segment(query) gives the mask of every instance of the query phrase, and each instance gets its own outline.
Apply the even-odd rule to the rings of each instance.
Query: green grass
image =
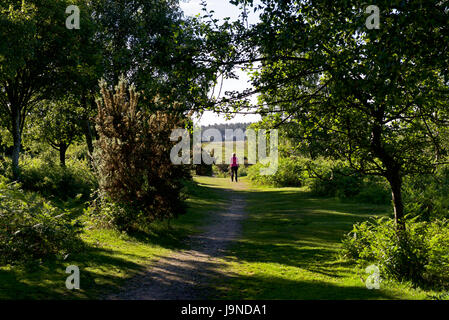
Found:
[[[362,270],[357,270],[354,264],[339,257],[339,251],[343,234],[349,232],[355,222],[365,220],[374,215],[384,215],[390,211],[388,206],[344,203],[331,199],[313,197],[302,188],[275,188],[251,187],[251,191],[234,190],[246,195],[247,202],[248,219],[243,223],[243,238],[233,246],[223,262],[226,266],[223,271],[231,276],[227,278],[216,279],[216,290],[215,299],[394,299],[425,299],[429,293],[403,284],[381,282],[381,290],[370,290],[366,288],[364,281],[368,275]],[[227,180],[219,179],[220,188],[227,184],[229,189],[234,187]]]
[[[40,265],[34,265],[27,267],[19,267],[5,266],[0,268],[0,299],[95,299],[106,293],[117,291],[127,279],[143,272],[156,260],[160,257],[168,255],[175,250],[186,248],[185,240],[187,236],[201,231],[201,227],[206,225],[210,216],[225,205],[226,197],[222,191],[208,188],[206,184],[209,180],[200,178],[197,185],[191,183],[188,187],[190,196],[187,201],[188,207],[188,213],[170,222],[170,227],[166,222],[154,224],[151,234],[145,234],[127,235],[111,230],[86,229],[82,236],[87,248],[82,252],[68,257],[65,261],[46,261]],[[80,290],[69,291],[65,286],[65,281],[68,275],[64,271],[68,265],[77,265],[80,269]]]
[[[200,232],[214,213],[224,210],[232,193],[240,193],[246,196],[248,217],[243,223],[243,237],[233,245],[222,260],[223,265],[221,277],[214,279],[215,290],[211,298],[219,299],[424,299],[434,293],[412,288],[406,284],[381,282],[381,290],[368,290],[363,282],[367,275],[363,270],[358,270],[352,262],[343,260],[338,255],[343,234],[350,231],[354,223],[375,215],[384,215],[390,211],[388,206],[346,203],[331,199],[313,197],[302,188],[289,188],[244,187],[248,180],[243,179],[237,184],[231,184],[228,178],[195,177],[198,184],[189,185],[188,213],[171,222],[170,227],[165,223],[155,223],[150,234],[126,235],[110,230],[86,229],[82,236],[87,248],[82,252],[68,257],[66,261],[47,261],[38,266],[20,268],[8,266],[0,268],[0,299],[96,299],[109,292],[115,292],[131,277],[143,272],[160,257],[166,256],[176,250],[186,248],[185,238],[189,235]],[[81,274],[81,290],[70,291],[65,288],[66,273],[65,268],[70,265],[79,265]],[[76,206],[80,203],[73,202],[65,205]]]

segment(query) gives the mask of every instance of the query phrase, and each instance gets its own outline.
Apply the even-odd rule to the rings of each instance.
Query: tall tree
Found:
[[[285,1],[263,0],[261,22],[247,30],[245,42],[240,45],[244,59],[250,63],[261,62],[261,68],[253,73],[254,93],[261,93],[259,112],[281,115],[270,119],[275,127],[291,122],[299,124],[301,141],[313,140],[321,145],[320,152],[329,156],[347,159],[354,169],[365,174],[381,175],[390,182],[396,222],[399,230],[404,228],[404,208],[401,190],[403,176],[410,174],[432,171],[447,153],[447,145],[443,144],[441,131],[449,122],[448,111],[449,79],[447,66],[449,59],[449,15],[447,2],[434,0],[428,1],[413,0],[405,1],[372,1],[380,10],[380,28],[368,29],[366,21],[371,18],[363,2],[333,1]],[[223,102],[229,103],[237,100],[240,107],[249,92],[237,93]],[[233,3],[250,3],[253,1],[241,0]]]
[[[202,56],[207,51],[201,31],[201,23],[194,19],[184,18],[178,4],[178,0],[126,0],[122,1],[108,0],[95,0],[93,4],[94,12],[93,16],[99,28],[98,37],[103,46],[103,56],[104,78],[109,83],[117,83],[121,75],[125,76],[128,81],[149,97],[159,94],[169,100],[184,104],[184,110],[189,110],[199,106],[206,100],[209,89],[216,76],[214,69],[206,62],[195,58]],[[169,104],[159,104],[147,106],[156,109],[160,108],[166,109]]]
[[[8,129],[13,136],[14,144],[12,155],[13,173],[15,179],[19,179],[19,160],[23,127],[27,116],[39,101],[64,93],[74,82],[72,81],[73,71],[78,69],[83,63],[77,53],[83,44],[77,35],[84,30],[89,30],[86,26],[91,18],[81,9],[81,23],[83,27],[79,30],[70,30],[66,28],[65,22],[67,17],[66,9],[70,3],[65,1],[47,0],[33,0],[27,1],[7,0],[0,2],[0,116],[6,120]]]

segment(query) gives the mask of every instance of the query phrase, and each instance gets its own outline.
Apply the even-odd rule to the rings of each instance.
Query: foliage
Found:
[[[85,153],[84,147],[81,151],[77,148],[76,153],[72,154],[65,167],[58,165],[52,152],[41,152],[38,157],[34,157],[27,155],[21,157],[23,163],[21,179],[21,186],[24,190],[36,192],[47,198],[65,201],[71,199],[80,198],[84,200],[90,199],[92,191],[98,188],[98,184],[96,178],[89,166],[88,160],[81,157],[77,158],[77,153]],[[11,165],[7,160],[0,161],[0,174],[11,177]]]
[[[449,199],[447,195],[449,188],[449,166],[445,165],[440,167],[431,175],[417,175],[408,177],[404,182],[404,189],[405,211],[410,217],[417,217],[421,220],[427,221],[438,218],[449,218]]]
[[[75,142],[80,142],[83,132],[80,120],[84,110],[79,106],[77,101],[72,97],[68,96],[62,99],[51,101],[45,101],[40,104],[30,118],[32,122],[29,129],[34,133],[34,138],[43,141],[59,152],[60,156],[60,164],[65,167],[66,155],[67,149]]]
[[[306,179],[308,175],[306,173],[305,159],[301,158],[283,158],[283,157],[279,159],[278,170],[272,175],[261,175],[260,171],[263,166],[260,162],[252,166],[248,170],[248,175],[250,180],[258,184],[265,185],[270,185],[280,187],[289,187],[296,186],[298,187],[304,185]]]
[[[127,93],[127,86],[124,80],[121,80],[114,93],[107,90],[105,82],[101,84],[102,99],[98,100],[98,115],[96,119],[96,127],[99,137],[97,143],[98,149],[95,158],[101,196],[109,199],[120,208],[126,207],[129,215],[125,220],[121,218],[124,214],[122,210],[116,211],[120,217],[114,221],[119,223],[116,227],[123,230],[144,228],[154,220],[174,217],[185,212],[180,193],[182,186],[181,180],[187,176],[187,171],[181,166],[173,165],[170,158],[170,150],[174,144],[169,138],[172,129],[183,124],[179,116],[159,112],[152,114],[144,109],[138,110],[138,95],[132,86]]]
[[[87,66],[94,55],[90,41],[93,34],[90,17],[84,1],[72,1],[40,0],[22,1],[9,0],[0,2],[0,123],[10,131],[14,142],[12,156],[12,168],[15,180],[19,180],[19,161],[22,133],[27,116],[33,111],[34,106],[40,101],[62,95],[75,83],[79,84],[79,73],[88,70]],[[82,28],[76,32],[67,29],[64,23],[66,16],[65,11],[69,4],[75,3],[80,7]],[[84,48],[89,48],[90,55],[84,55]]]
[[[362,185],[363,179],[361,175],[356,173],[342,161],[334,161],[326,159],[321,159],[309,162],[308,166],[311,178],[310,181],[310,185],[312,192],[318,195],[335,196],[342,198],[346,198],[354,196],[359,193]]]
[[[308,184],[312,192],[318,195],[325,196],[334,196],[341,199],[354,199],[354,200],[367,203],[382,204],[388,203],[391,199],[391,193],[385,180],[379,177],[373,176],[364,177],[358,172],[353,170],[348,164],[343,161],[335,161],[320,158],[307,163],[309,174]]]
[[[238,59],[231,55],[224,63],[237,65],[243,60],[248,68],[260,61],[262,68],[253,68],[252,81],[254,91],[233,93],[232,98],[223,99],[224,110],[250,105],[250,93],[259,94],[258,112],[267,116],[265,120],[274,128],[290,122],[297,124],[294,136],[297,144],[308,143],[314,149],[311,153],[348,161],[351,166],[362,174],[374,174],[387,178],[394,195],[393,201],[398,229],[403,227],[404,207],[401,194],[402,178],[410,174],[431,172],[449,149],[443,140],[442,131],[447,125],[449,114],[447,99],[449,74],[447,68],[449,57],[448,51],[433,50],[439,47],[445,47],[448,42],[448,4],[439,0],[379,1],[375,3],[381,10],[381,24],[379,29],[368,29],[365,24],[370,15],[365,12],[367,5],[359,0],[356,4],[347,0],[327,1],[289,1],[263,0],[261,7],[254,3],[254,7],[261,9],[260,22],[242,31],[246,36],[235,37],[235,44],[242,52]],[[236,4],[247,4],[247,0],[234,0]]]
[[[193,165],[195,172],[196,175],[207,176],[212,176],[213,172],[213,166],[211,165],[206,164],[202,163],[202,164]]]
[[[229,164],[223,163],[219,163],[221,164],[213,164],[212,167],[213,175],[220,178],[229,177],[230,175],[230,168]]]
[[[264,176],[260,175],[260,169],[264,166],[259,163],[249,168],[248,173],[250,180],[256,184],[280,187],[307,186],[313,194],[320,196],[327,196],[353,200],[366,203],[384,204],[391,200],[391,195],[386,182],[377,177],[363,177],[352,169],[344,161],[334,161],[327,159],[321,158],[314,160],[301,157],[280,157],[278,169],[274,175]]]
[[[363,182],[358,194],[354,198],[354,200],[362,203],[383,204],[391,203],[391,191],[387,181],[381,177],[371,176],[367,176],[369,177],[364,177]]]
[[[403,281],[410,281],[419,285],[432,285],[432,287],[447,287],[449,283],[449,220],[437,220],[430,222],[418,222],[414,219],[409,219],[406,225],[406,230],[397,233],[393,220],[382,217],[373,222],[367,221],[355,224],[352,231],[343,239],[343,247],[342,252],[344,256],[357,260],[359,264],[365,266],[370,263],[375,263],[379,268],[383,277]]]
[[[0,153],[2,153],[6,151],[7,149],[12,147],[13,145],[13,141],[11,133],[6,129],[0,126]]]
[[[102,195],[94,201],[93,205],[85,209],[84,213],[90,220],[96,228],[103,229],[113,229],[119,231],[130,231],[137,223],[140,212],[132,207],[122,203],[117,203],[113,201],[105,195]],[[141,226],[144,230],[146,226]]]
[[[159,94],[172,102],[181,102],[186,111],[193,106],[199,106],[207,100],[210,86],[216,78],[215,69],[204,58],[210,50],[204,43],[206,38],[202,33],[201,23],[196,22],[197,18],[185,18],[176,0],[155,0],[115,1],[93,0],[92,4],[93,8],[93,18],[98,28],[98,36],[102,50],[104,70],[103,76],[108,83],[118,83],[120,77],[123,73],[130,83],[138,83],[145,96],[153,97]],[[167,110],[171,105],[151,104],[150,100],[148,104],[153,110]]]
[[[72,220],[70,212],[58,209],[42,199],[36,194],[23,192],[17,184],[8,184],[6,179],[0,176],[0,264],[11,264],[28,263],[38,260],[46,259],[53,256],[64,257],[75,252],[81,248],[79,236],[81,225],[79,222]]]
[[[23,161],[21,177],[21,184],[24,189],[37,192],[46,197],[53,197],[62,200],[67,200],[70,198],[80,197],[87,201],[91,196],[92,191],[96,189],[98,184],[94,175],[89,167],[87,160],[68,160],[67,164],[64,168],[57,164],[38,158],[23,157]]]

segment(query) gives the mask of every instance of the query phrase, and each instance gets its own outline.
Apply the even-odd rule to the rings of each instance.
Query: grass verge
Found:
[[[8,266],[0,267],[0,300],[14,299],[97,299],[106,293],[118,290],[124,283],[128,279],[143,272],[160,257],[169,255],[175,250],[186,248],[185,238],[190,235],[199,232],[208,221],[208,217],[225,205],[226,201],[222,193],[216,189],[207,188],[208,178],[195,178],[196,184],[192,183],[188,185],[189,193],[187,214],[181,216],[170,223],[154,223],[151,234],[143,234],[127,235],[111,230],[86,229],[81,237],[87,246],[83,252],[69,256],[65,261],[50,260],[38,265],[34,264],[26,267]],[[66,278],[70,275],[64,272],[69,265],[77,265],[80,270],[80,290],[68,290],[65,285]]]

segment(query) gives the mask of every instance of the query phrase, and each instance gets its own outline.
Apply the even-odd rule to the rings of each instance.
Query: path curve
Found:
[[[189,238],[191,245],[189,250],[179,251],[161,259],[157,262],[142,276],[137,276],[129,281],[125,287],[117,294],[107,296],[106,299],[119,300],[184,300],[207,299],[213,290],[209,285],[210,279],[216,276],[223,275],[223,262],[220,258],[224,256],[225,251],[229,244],[240,236],[241,230],[241,221],[246,217],[245,206],[246,202],[244,196],[233,190],[229,190],[231,203],[224,212],[215,214],[212,220],[203,233]]]

